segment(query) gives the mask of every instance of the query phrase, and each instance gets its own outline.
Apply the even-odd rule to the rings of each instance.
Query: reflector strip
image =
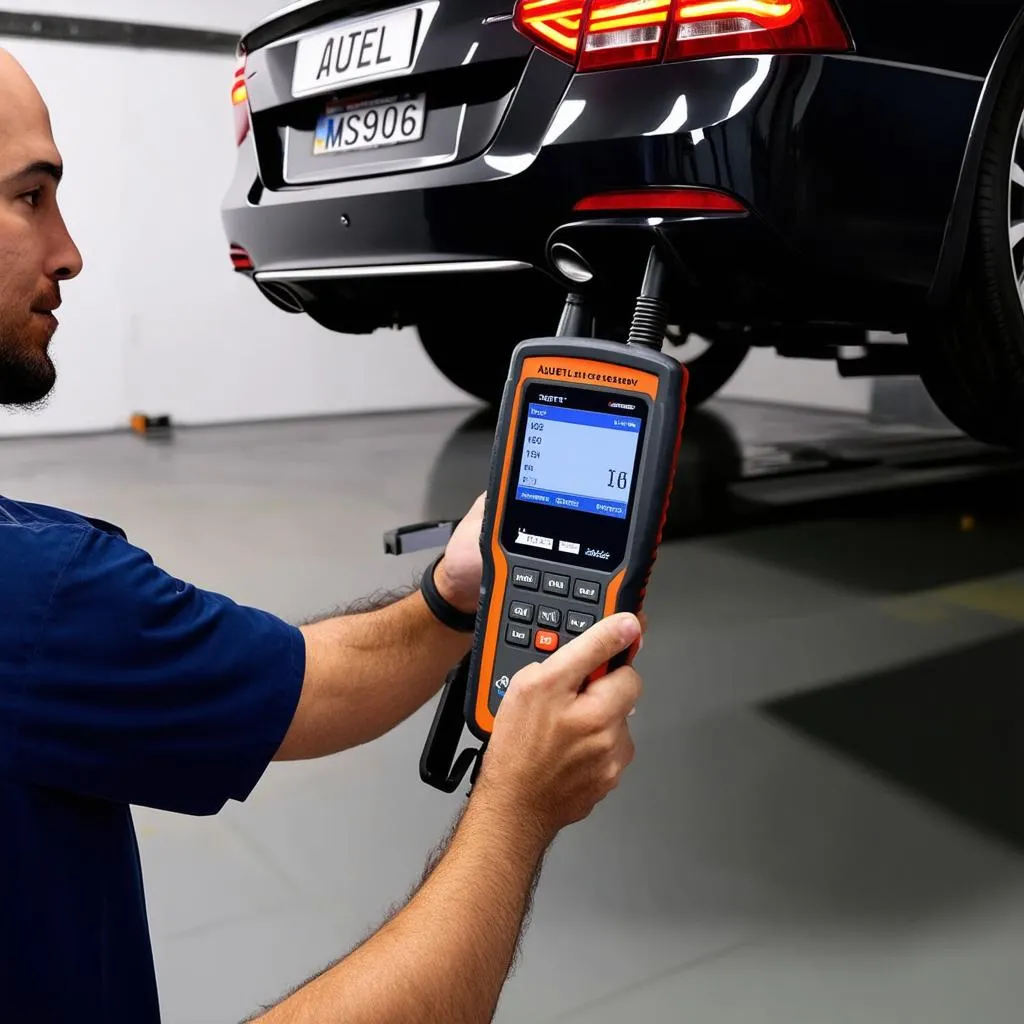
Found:
[[[640,212],[678,210],[700,212],[720,212],[743,213],[747,210],[737,199],[725,193],[701,187],[680,187],[639,191],[605,193],[589,197],[577,203],[574,208],[577,212],[618,211]]]
[[[230,258],[235,270],[253,270],[254,266],[253,262],[249,254],[239,246],[232,246],[230,250]]]

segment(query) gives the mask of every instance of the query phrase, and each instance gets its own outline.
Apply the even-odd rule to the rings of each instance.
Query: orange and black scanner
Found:
[[[477,751],[454,757],[465,726],[486,746],[504,697],[519,670],[543,659],[605,617],[621,611],[640,612],[658,550],[672,489],[685,412],[687,370],[661,350],[667,306],[649,292],[649,281],[662,279],[650,266],[628,344],[572,334],[585,320],[581,302],[570,297],[558,336],[521,342],[513,354],[496,429],[481,542],[484,572],[472,652],[450,677],[421,760],[421,777],[430,784],[450,792],[460,784]]]
[[[598,620],[621,611],[639,612],[660,540],[676,465],[684,411],[686,370],[676,360],[648,348],[595,339],[555,338],[524,342],[516,349],[498,423],[483,531],[484,580],[474,645],[470,662],[465,717],[475,737],[486,741],[505,693],[516,673],[581,634]]]

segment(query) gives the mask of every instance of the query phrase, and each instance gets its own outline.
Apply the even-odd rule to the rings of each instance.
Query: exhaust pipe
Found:
[[[297,314],[305,312],[305,306],[297,291],[287,284],[280,282],[269,282],[257,281],[257,285],[264,296],[276,307],[288,313]]]

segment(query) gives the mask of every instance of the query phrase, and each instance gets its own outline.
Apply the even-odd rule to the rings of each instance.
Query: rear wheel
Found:
[[[692,409],[702,405],[716,395],[733,377],[740,368],[748,355],[750,348],[741,330],[725,327],[703,330],[701,336],[686,334],[679,328],[670,328],[667,339],[666,353],[673,355],[686,365],[689,372],[689,384],[687,394],[687,406]]]
[[[565,299],[564,291],[545,279],[537,279],[525,284],[521,278],[516,281],[483,281],[467,284],[465,293],[447,292],[444,297],[432,295],[429,308],[418,317],[419,334],[423,348],[436,367],[450,382],[475,397],[491,405],[500,404],[512,352],[518,343],[528,338],[552,336],[556,331]]]
[[[943,413],[969,435],[983,442],[1024,449],[1024,67],[1013,67],[997,101],[983,153],[972,225],[962,273],[949,308],[909,334],[918,351],[924,383]]]

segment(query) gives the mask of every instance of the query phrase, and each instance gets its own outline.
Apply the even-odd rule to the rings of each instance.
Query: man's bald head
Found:
[[[60,282],[76,276],[82,269],[81,257],[66,228],[57,203],[57,188],[63,171],[62,160],[52,135],[49,113],[39,91],[20,63],[8,52],[0,49],[0,404],[28,405],[42,400],[53,387],[57,374],[47,351],[57,324],[52,311],[60,305]]]
[[[13,128],[23,121],[45,122],[46,130],[50,130],[49,112],[37,87],[25,69],[9,51],[0,48],[0,139],[10,135]]]

